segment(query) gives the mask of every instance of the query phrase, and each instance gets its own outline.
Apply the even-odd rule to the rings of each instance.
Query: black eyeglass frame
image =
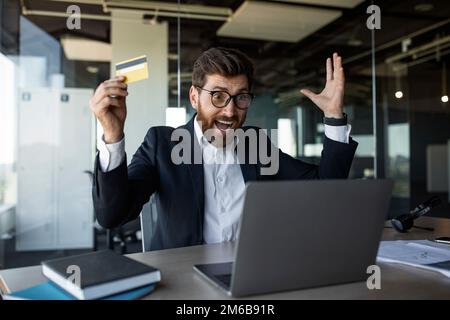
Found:
[[[209,93],[211,97],[211,102],[215,108],[223,108],[227,106],[230,102],[232,100],[234,100],[234,102],[237,108],[243,110],[247,110],[252,102],[255,96],[253,93],[247,92],[239,93],[235,95],[230,94],[226,91],[220,90],[216,90],[214,91],[203,88],[199,86],[194,86],[198,89],[205,91]],[[226,103],[222,106],[218,106],[214,104],[213,99],[213,95],[216,93],[224,93],[230,97],[226,100]],[[251,96],[251,100],[248,107],[244,108],[239,107],[236,98],[241,95],[245,95],[243,94]]]

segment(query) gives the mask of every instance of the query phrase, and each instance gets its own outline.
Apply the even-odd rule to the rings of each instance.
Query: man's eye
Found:
[[[222,92],[216,92],[218,93],[214,93],[213,98],[217,100],[226,100],[227,98],[226,94]]]
[[[249,94],[242,94],[238,96],[238,100],[244,102],[246,102],[250,100],[251,98]]]

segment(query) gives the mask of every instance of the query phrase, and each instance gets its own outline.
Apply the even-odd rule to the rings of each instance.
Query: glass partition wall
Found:
[[[157,8],[142,0],[142,7],[128,6],[126,0],[119,6],[80,2],[69,10],[70,2],[45,0],[21,1],[5,0],[0,3],[0,88],[2,99],[0,109],[0,269],[37,264],[44,259],[107,247],[107,239],[127,253],[141,251],[138,235],[139,221],[116,232],[112,240],[95,221],[90,194],[91,174],[100,131],[89,109],[88,102],[98,84],[114,75],[114,63],[146,54],[149,62],[149,79],[130,86],[128,102],[129,112],[126,128],[128,161],[142,140],[148,127],[155,125],[179,126],[195,114],[188,97],[193,63],[201,52],[213,46],[235,47],[246,53],[255,63],[254,100],[249,110],[246,124],[278,131],[271,139],[284,151],[297,158],[313,163],[319,162],[324,136],[323,113],[299,91],[304,87],[319,93],[325,83],[325,59],[337,51],[343,58],[346,78],[344,106],[351,127],[351,135],[359,144],[350,174],[351,179],[391,178],[395,182],[390,216],[403,213],[432,195],[438,194],[444,202],[432,214],[448,217],[448,141],[450,137],[448,97],[448,44],[450,5],[442,1],[328,1],[314,0],[260,1],[228,0],[219,2],[182,0],[166,1],[164,6]],[[381,29],[371,30],[367,21],[380,22]],[[380,15],[376,21],[376,11],[367,11],[372,4],[378,5]],[[77,7],[84,16],[77,26]]]
[[[450,119],[448,99],[448,84],[447,79],[449,55],[450,5],[441,1],[386,2],[381,5],[382,29],[376,32],[375,51],[376,56],[377,112],[377,161],[380,175],[394,180],[394,186],[391,215],[395,215],[407,212],[432,196],[438,196],[441,200],[441,204],[431,210],[430,215],[450,217],[448,190],[449,180],[448,143],[450,136]]]
[[[246,124],[268,129],[277,129],[277,137],[273,137],[273,142],[279,145],[283,151],[297,158],[313,163],[319,162],[324,135],[323,112],[299,91],[305,87],[319,93],[324,87],[326,79],[325,60],[337,51],[343,58],[346,80],[345,111],[352,126],[351,135],[360,143],[350,174],[350,178],[373,178],[375,146],[373,137],[372,96],[372,56],[371,30],[367,28],[367,4],[362,1],[354,1],[350,4],[336,2],[329,6],[318,5],[319,1],[290,1],[284,3],[249,1],[227,1],[233,10],[228,19],[219,19],[211,21],[196,19],[181,19],[181,58],[182,100],[190,116],[195,112],[189,105],[188,91],[191,81],[190,74],[194,60],[202,51],[214,46],[235,47],[243,51],[254,61],[255,67],[254,100],[248,112]],[[177,93],[174,80],[171,93]],[[173,39],[172,45],[175,53],[175,43]],[[172,71],[176,72],[174,60]],[[181,4],[190,4],[188,0]]]

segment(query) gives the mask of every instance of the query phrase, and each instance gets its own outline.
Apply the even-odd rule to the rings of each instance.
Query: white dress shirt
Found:
[[[243,205],[244,198],[245,184],[240,165],[234,151],[234,144],[230,145],[225,148],[217,148],[208,142],[195,117],[194,124],[195,134],[202,149],[203,155],[204,185],[204,221],[203,234],[205,243],[215,243],[236,240],[238,231],[240,216]],[[111,144],[106,144],[102,138],[97,144],[97,148],[99,151],[99,157],[100,167],[103,172],[107,172],[115,169],[125,160],[125,142],[124,138],[119,142]],[[344,143],[348,143],[351,129],[351,125],[341,126],[334,126],[324,125],[325,135],[330,139]]]
[[[227,241],[235,240],[237,236],[239,220],[243,204],[245,191],[245,184],[240,165],[235,152],[235,142],[229,143],[225,148],[218,148],[208,142],[195,118],[194,123],[195,134],[202,149],[203,157],[204,183],[204,216],[203,235],[205,243],[217,243]]]

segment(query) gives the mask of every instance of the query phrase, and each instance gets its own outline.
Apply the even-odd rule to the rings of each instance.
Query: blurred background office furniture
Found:
[[[142,246],[142,252],[146,252],[151,250],[151,239],[153,235],[155,224],[156,226],[157,214],[157,209],[154,195],[152,195],[149,201],[144,206],[141,212],[140,217],[141,232]]]
[[[115,246],[116,242],[119,245],[121,254],[129,253],[128,251],[127,244],[136,244],[140,243],[140,233],[141,233],[139,221],[137,219],[117,228],[111,229],[105,228],[100,225],[97,220],[95,216],[95,212],[93,210],[93,222],[92,226],[93,232],[93,250],[95,251],[99,250],[99,245],[101,237],[105,237],[106,247],[111,250],[115,250]],[[84,173],[88,175],[91,185],[93,181],[93,172],[89,170],[85,170]],[[135,248],[133,248],[132,252],[135,252]]]
[[[112,239],[111,244],[108,248],[115,250],[117,244],[121,254],[125,254],[134,252],[138,252],[141,245],[141,228],[139,219],[136,219],[112,230],[111,233]]]
[[[427,192],[435,192],[444,193],[448,192],[449,178],[448,174],[449,164],[449,160],[448,156],[449,152],[447,143],[442,145],[428,145],[426,150],[427,154]]]
[[[15,229],[15,207],[14,205],[10,205],[2,204],[4,205],[0,205],[0,238],[3,237],[8,237],[12,235]]]
[[[8,205],[2,204],[4,205],[0,205],[0,269],[3,269],[5,266],[5,240],[13,238],[15,227],[15,205]]]

